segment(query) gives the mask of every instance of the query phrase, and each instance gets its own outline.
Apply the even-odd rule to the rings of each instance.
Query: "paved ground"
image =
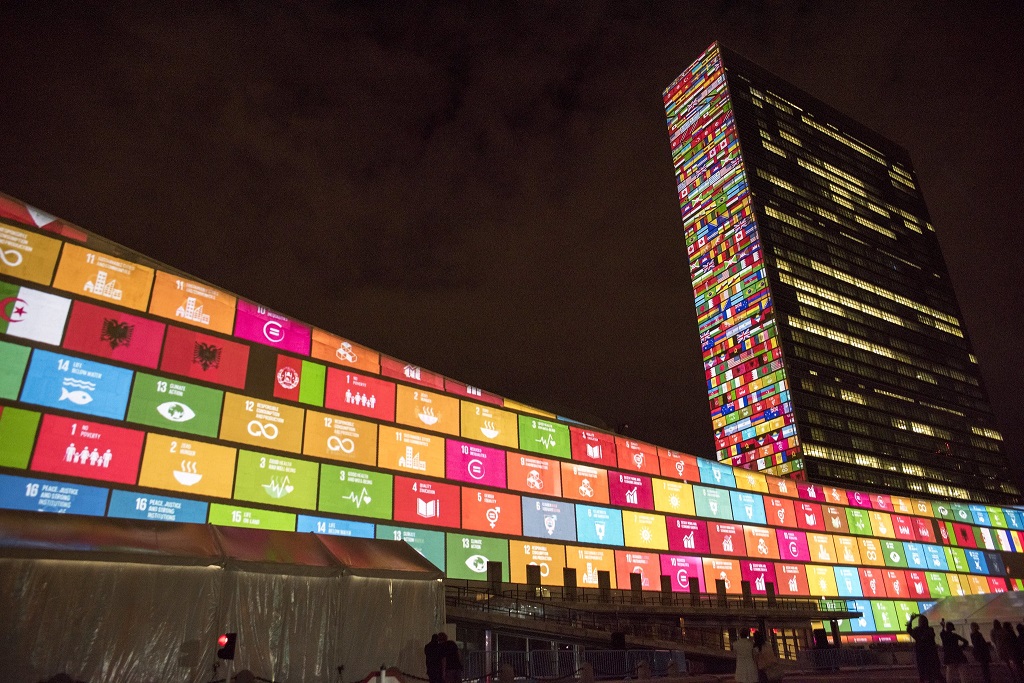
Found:
[[[855,669],[845,669],[835,672],[826,671],[814,672],[789,672],[784,679],[784,683],[814,683],[818,682],[837,683],[918,683],[917,671],[913,666],[897,666],[887,667],[875,667]],[[727,675],[708,675],[697,677],[687,678],[679,680],[695,683],[732,683],[734,679]],[[992,666],[992,683],[1017,683],[1005,666]],[[982,683],[980,668],[975,664],[969,664],[966,670],[965,680],[969,683]]]

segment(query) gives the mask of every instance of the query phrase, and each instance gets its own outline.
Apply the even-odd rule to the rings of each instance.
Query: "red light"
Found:
[[[223,634],[218,637],[217,644],[221,647],[225,647],[228,643],[228,634]]]

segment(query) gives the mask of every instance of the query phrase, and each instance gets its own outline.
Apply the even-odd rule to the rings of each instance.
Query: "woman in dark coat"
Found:
[[[970,636],[972,649],[974,660],[981,665],[982,679],[984,683],[992,683],[990,668],[991,656],[991,645],[985,640],[978,623],[973,622],[970,624],[971,632]]]
[[[954,624],[950,622],[945,624],[945,630],[940,634],[943,650],[943,659],[946,666],[946,683],[953,683],[954,678],[959,678],[961,683],[966,683],[964,666],[968,662],[962,649],[969,644],[967,640],[955,632]]]
[[[915,640],[915,655],[920,683],[943,683],[943,678],[935,638],[935,630],[929,626],[927,618],[922,615],[912,615],[907,625],[907,633]],[[914,619],[918,619],[918,625],[913,627]]]

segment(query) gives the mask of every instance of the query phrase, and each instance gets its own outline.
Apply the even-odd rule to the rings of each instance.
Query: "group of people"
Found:
[[[968,661],[964,649],[970,647],[975,661],[980,665],[983,683],[991,683],[990,665],[994,662],[1006,664],[1016,681],[1024,682],[1024,624],[1018,624],[1015,632],[1012,623],[994,620],[990,635],[991,642],[985,640],[978,623],[971,623],[970,641],[957,634],[953,623],[940,622],[940,638],[942,646],[942,659],[941,664],[935,638],[935,630],[924,615],[912,615],[907,625],[907,633],[915,640],[915,653],[920,683],[942,682],[951,683],[959,679],[960,683],[967,683],[966,668]]]
[[[739,638],[733,644],[733,650],[736,656],[736,662],[735,679],[736,683],[765,683],[781,680],[783,672],[781,663],[762,632],[758,630],[753,632],[753,639],[749,628],[742,628],[739,633]]]
[[[432,636],[431,641],[424,646],[424,653],[429,683],[461,683],[463,670],[461,658],[458,646],[454,641],[448,638],[446,633],[440,632]]]

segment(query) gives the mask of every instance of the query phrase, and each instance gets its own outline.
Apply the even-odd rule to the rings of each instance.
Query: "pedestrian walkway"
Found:
[[[898,683],[918,683],[918,678],[915,666],[895,665],[894,666],[853,668],[836,671],[791,671],[783,678],[784,683]],[[731,675],[719,675],[698,676],[680,679],[680,683],[732,683],[734,679]],[[1006,666],[998,665],[991,668],[993,683],[1017,683]],[[966,668],[967,674],[966,681],[981,683],[982,679],[980,666],[971,662]]]

